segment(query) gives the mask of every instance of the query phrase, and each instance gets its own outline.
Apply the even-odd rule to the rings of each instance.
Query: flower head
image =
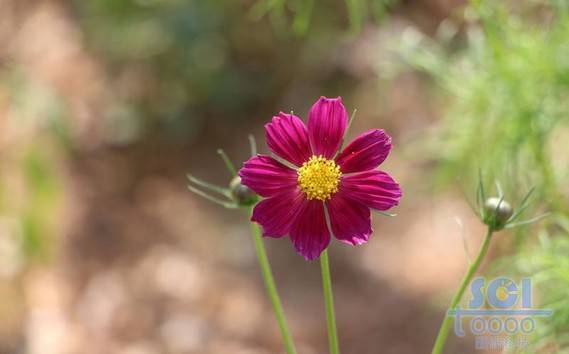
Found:
[[[289,234],[296,251],[309,260],[317,258],[328,245],[332,234],[340,241],[353,245],[365,244],[372,232],[369,208],[384,211],[398,204],[402,193],[398,183],[386,173],[375,169],[387,158],[391,147],[391,139],[383,130],[375,129],[363,133],[339,152],[348,124],[348,115],[340,97],[333,99],[321,97],[310,109],[307,126],[296,115],[281,113],[265,125],[267,145],[277,158],[258,154],[247,161],[239,172],[243,184],[265,198],[255,206],[251,220],[262,225],[264,236],[279,238]]]

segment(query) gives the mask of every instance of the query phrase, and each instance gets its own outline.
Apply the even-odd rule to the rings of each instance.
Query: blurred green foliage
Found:
[[[445,184],[456,181],[457,175],[465,185],[475,185],[479,169],[484,171],[488,180],[501,180],[507,196],[512,196],[514,204],[532,185],[537,189],[532,202],[556,214],[537,228],[526,229],[517,235],[517,254],[497,260],[501,271],[534,277],[535,287],[541,306],[555,310],[553,317],[542,320],[527,352],[561,352],[562,348],[569,349],[569,304],[566,297],[569,292],[569,266],[567,259],[569,241],[568,212],[569,163],[567,159],[569,132],[569,15],[567,1],[509,3],[486,0],[475,0],[464,11],[465,23],[444,22],[435,38],[428,38],[413,30],[407,30],[396,50],[402,60],[398,69],[409,66],[429,75],[444,94],[438,97],[444,116],[433,139],[428,141],[429,153],[438,158],[440,180]],[[541,242],[536,242],[536,237],[528,238],[530,229],[540,235]]]
[[[501,274],[505,271],[510,272],[513,268],[517,269],[517,275],[521,277],[531,277],[533,287],[537,291],[537,304],[540,308],[553,310],[553,317],[539,318],[530,342],[530,346],[524,349],[524,353],[566,353],[569,348],[569,332],[567,326],[569,322],[569,298],[566,293],[569,288],[569,237],[569,218],[562,216],[555,218],[555,224],[559,226],[551,231],[541,230],[539,237],[539,244],[528,248],[521,252],[510,257],[504,257],[493,264],[493,274]]]
[[[55,208],[62,192],[59,177],[55,171],[55,167],[51,165],[49,157],[44,155],[36,147],[27,152],[23,159],[22,164],[23,172],[27,189],[27,198],[22,213],[23,250],[24,254],[32,258],[41,259],[47,259],[52,253],[52,239],[54,237],[54,226]]]
[[[57,232],[58,212],[63,193],[62,173],[58,169],[56,156],[62,152],[61,148],[66,149],[70,147],[69,138],[62,108],[58,97],[49,90],[26,77],[23,71],[15,67],[10,67],[0,72],[0,83],[10,89],[11,114],[6,116],[3,126],[19,136],[6,146],[3,152],[7,158],[0,161],[0,188],[0,216],[11,221],[12,226],[7,235],[13,239],[10,241],[21,246],[21,256],[27,261],[49,261],[53,255],[55,236]]]
[[[11,176],[21,177],[21,184],[17,184],[6,174],[0,177],[0,216],[4,220],[10,220],[11,227],[5,236],[13,238],[9,242],[19,245],[21,249],[21,256],[27,261],[33,262],[38,261],[49,261],[53,255],[53,249],[57,227],[59,202],[61,201],[62,194],[61,177],[52,163],[53,159],[49,152],[43,151],[37,145],[33,145],[24,152],[21,158],[0,165],[9,169]],[[9,181],[3,181],[5,177]]]
[[[322,85],[317,81],[329,75],[339,82],[343,76],[327,74],[330,55],[346,36],[351,18],[352,28],[361,27],[371,8],[378,15],[385,14],[393,0],[369,1],[356,0],[331,3],[317,1],[271,0],[240,2],[225,0],[203,1],[189,0],[75,0],[72,4],[90,51],[101,59],[111,74],[114,99],[105,121],[109,121],[113,131],[124,129],[134,133],[125,135],[143,139],[146,133],[165,135],[168,141],[189,142],[212,120],[220,124],[230,124],[256,116],[268,105],[288,94],[288,85],[302,77],[302,88],[326,86],[335,94],[333,82]],[[326,93],[319,89],[315,95]]]
[[[313,16],[317,16],[321,13],[318,11],[314,14],[314,8],[320,6],[328,6],[329,2],[318,2],[315,0],[258,0],[251,11],[254,18],[259,18],[268,15],[275,26],[282,28],[287,25],[287,17],[292,17],[291,27],[293,32],[298,35],[305,35],[309,28]],[[345,10],[352,33],[359,33],[368,17],[372,17],[377,20],[382,20],[396,4],[398,0],[344,0],[345,4]]]
[[[497,178],[506,182],[505,187],[518,196],[535,184],[540,199],[544,201],[549,209],[567,211],[569,207],[563,181],[567,181],[569,174],[568,165],[556,161],[560,156],[560,134],[567,134],[569,95],[569,14],[559,11],[557,7],[546,7],[542,4],[528,3],[523,5],[550,14],[551,19],[541,21],[533,16],[530,9],[517,9],[520,13],[512,12],[503,2],[477,1],[465,10],[465,41],[461,44],[458,24],[444,22],[437,39],[430,39],[416,32],[408,31],[399,45],[398,52],[405,63],[430,75],[446,94],[444,104],[444,120],[440,125],[440,132],[430,150],[441,162],[441,177],[447,182],[459,176],[471,185],[476,178],[478,169],[485,171],[491,179]]]
[[[291,43],[275,43],[267,24],[251,22],[246,8],[240,2],[220,0],[212,1],[160,0],[100,0],[86,1],[76,0],[74,4],[89,45],[105,60],[125,90],[117,89],[117,100],[122,106],[116,113],[136,118],[142,126],[139,130],[165,132],[170,138],[186,140],[198,130],[198,126],[211,117],[223,121],[240,119],[242,114],[251,110],[262,101],[269,101],[286,81],[287,70],[293,63],[284,56],[285,49],[295,46]]]

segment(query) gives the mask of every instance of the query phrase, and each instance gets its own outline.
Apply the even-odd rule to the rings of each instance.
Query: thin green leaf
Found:
[[[519,207],[518,207],[509,219],[508,222],[512,222],[522,215],[522,213],[526,210],[529,205],[529,199],[536,187],[532,187],[524,197],[520,203]]]
[[[194,193],[210,201],[222,206],[226,208],[233,209],[238,208],[238,205],[232,202],[226,201],[224,201],[215,197],[211,196],[204,192],[192,186],[188,185],[188,189]]]
[[[298,170],[298,166],[296,166],[288,161],[275,154],[271,153],[271,157],[273,158],[282,164],[294,170]]]
[[[487,220],[486,223],[490,226],[494,228],[497,226],[497,221],[496,223],[498,211],[502,204],[504,199],[504,196],[502,196],[499,200],[494,210]]]
[[[514,221],[522,215],[528,207],[528,205],[526,205],[517,208],[512,215],[508,220],[508,222],[512,222]]]
[[[345,131],[349,131],[350,127],[351,127],[352,123],[354,120],[357,113],[357,109],[354,109],[349,119],[348,125],[347,128],[348,129]]]
[[[465,232],[464,225],[459,217],[455,217],[455,220],[459,227],[460,227],[460,231],[461,237],[463,243],[463,247],[469,266],[472,262],[472,258],[471,260],[468,244],[465,236]]]
[[[495,184],[498,195],[499,198],[500,196],[500,198],[504,196],[504,195],[501,185],[498,180],[495,180]]]
[[[348,132],[349,131],[353,121],[355,118],[357,111],[357,109],[354,109],[349,119],[348,125],[345,132],[340,145],[337,152],[336,153],[335,157],[337,157],[339,155],[343,148],[345,141],[345,137],[347,136]]]
[[[232,176],[236,176],[237,175],[237,171],[233,163],[223,149],[218,149],[217,152],[222,158],[227,168],[230,172]]]
[[[480,186],[480,190],[483,203],[486,199],[486,194],[484,186],[482,173],[480,169],[479,171]]]
[[[224,196],[229,198],[231,194],[230,193],[229,189],[213,184],[210,183],[188,174],[187,176],[189,180],[193,183],[206,189],[220,194]]]
[[[249,133],[248,138],[250,146],[251,156],[256,156],[257,154],[257,144],[254,135],[250,134]]]
[[[483,216],[479,214],[480,211],[476,209],[476,208],[468,196],[464,188],[459,183],[459,188],[465,200],[473,212],[473,213],[479,217],[481,217]]]
[[[493,215],[494,220],[495,220],[498,213],[498,211],[502,204],[504,200],[504,196],[502,195],[499,199],[499,200],[494,210]]]
[[[479,181],[477,191],[477,200],[479,211],[479,216],[480,214],[482,218],[485,218],[484,208],[484,204],[486,199],[485,194],[484,187],[481,170],[479,170]]]
[[[506,225],[506,228],[513,228],[530,224],[534,223],[550,215],[550,213],[549,212],[540,215],[531,219],[515,223],[511,223]]]

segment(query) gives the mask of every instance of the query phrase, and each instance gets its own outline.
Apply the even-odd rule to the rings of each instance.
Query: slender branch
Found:
[[[278,324],[283,340],[287,354],[296,354],[295,347],[289,330],[287,325],[285,316],[272,273],[259,227],[257,223],[251,221],[251,228],[256,251],[262,275],[268,295],[270,299]]]
[[[459,304],[468,285],[477,271],[482,261],[487,254],[492,236],[494,231],[492,227],[488,227],[487,233],[480,250],[474,262],[470,265],[464,278],[458,290],[455,294],[452,300],[441,326],[431,354],[441,354],[448,336],[453,317],[448,315],[448,311],[455,310],[458,304]]]
[[[320,257],[323,289],[325,304],[327,325],[330,354],[340,354],[336,325],[332,287],[327,250],[324,250]]]

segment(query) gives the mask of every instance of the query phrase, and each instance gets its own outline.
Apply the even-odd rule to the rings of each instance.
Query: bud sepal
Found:
[[[218,149],[218,153],[221,157],[233,178],[231,180],[227,188],[222,187],[200,179],[189,174],[187,176],[190,182],[188,186],[189,190],[198,195],[210,201],[229,209],[233,209],[245,207],[250,207],[256,204],[258,200],[258,195],[249,188],[241,183],[241,178],[237,175],[235,167],[224,150]],[[256,155],[256,145],[254,137],[250,134],[249,139],[252,155]]]

